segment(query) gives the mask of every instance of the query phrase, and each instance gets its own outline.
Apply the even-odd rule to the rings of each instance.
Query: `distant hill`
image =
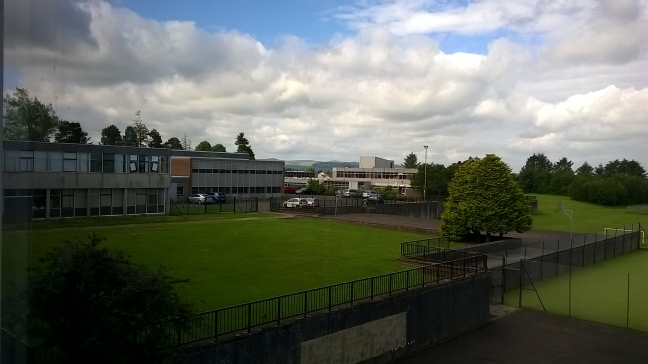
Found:
[[[344,167],[357,168],[360,164],[357,162],[331,161],[300,160],[286,160],[285,163],[286,169],[299,170],[303,170],[307,167],[311,166],[317,171],[332,171],[332,168],[337,167]]]

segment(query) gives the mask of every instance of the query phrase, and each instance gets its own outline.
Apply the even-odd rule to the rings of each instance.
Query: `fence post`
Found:
[[[615,233],[613,247],[613,257],[616,257],[616,250],[617,234],[618,228],[615,228]]]
[[[214,323],[214,338],[217,339],[218,335],[218,315],[219,311],[217,311],[215,312]]]
[[[582,267],[586,266],[585,265],[585,251],[586,241],[587,233],[585,233],[584,236],[582,248]]]
[[[328,308],[329,312],[331,312],[332,304],[332,286],[329,286],[329,303]]]
[[[406,292],[408,291],[409,285],[409,270],[407,270],[406,273]]]
[[[236,213],[236,196],[233,196],[233,213]]]
[[[629,328],[629,317],[630,297],[630,273],[627,273],[627,302],[626,321],[626,328]]]
[[[373,301],[374,297],[374,278],[372,275],[371,280],[371,301]]]
[[[353,305],[354,289],[354,281],[351,282],[350,291],[350,300],[351,300],[350,304]]]
[[[505,261],[503,258],[502,263],[502,279],[501,298],[501,303],[504,304],[504,294],[506,286],[506,274]]]
[[[308,300],[308,291],[306,292],[304,292],[304,319],[307,315],[308,309],[307,302],[308,304],[307,298]]]
[[[520,276],[519,283],[519,298],[518,307],[521,307],[522,295],[523,287],[523,283],[524,275],[523,277],[524,265],[524,259],[521,259],[520,262],[520,268],[519,272]]]
[[[466,261],[464,257],[463,262],[463,276],[465,279],[466,273]]]
[[[624,225],[623,229],[622,242],[622,254],[625,254],[625,238],[626,232],[625,234],[626,230],[626,226]]]
[[[542,247],[541,260],[540,275],[540,279],[542,282],[543,278],[543,274],[544,258],[544,251],[545,243],[546,242],[542,241]]]
[[[251,304],[248,304],[248,333],[252,332],[251,331]]]
[[[572,287],[571,289],[572,281],[572,267],[570,263],[569,270],[569,283],[568,302],[568,317],[571,317],[571,303]]]

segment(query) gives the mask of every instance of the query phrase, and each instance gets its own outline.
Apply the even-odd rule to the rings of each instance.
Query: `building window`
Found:
[[[7,171],[19,171],[20,161],[20,152],[15,150],[5,150],[4,161],[4,170]]]
[[[176,189],[176,196],[184,196],[184,187],[182,186],[177,186]]]
[[[100,213],[100,204],[101,194],[99,189],[91,189],[90,204],[90,216],[98,216]]]
[[[101,189],[100,192],[100,215],[112,215],[112,190],[110,189]]]
[[[146,208],[147,190],[145,189],[137,189],[136,196],[136,213],[138,214],[142,214],[146,213]]]
[[[64,152],[63,155],[63,171],[66,172],[76,172],[77,170],[77,156],[76,152]]]
[[[34,169],[34,151],[27,151],[23,150],[21,151],[20,152],[20,171],[33,171]]]
[[[90,168],[90,172],[102,172],[102,154],[100,153],[91,153]]]
[[[115,173],[124,173],[125,171],[125,160],[124,155],[120,154],[116,154],[115,156],[114,154],[114,167]]]
[[[151,156],[151,163],[150,167],[151,173],[159,173],[160,171],[160,169],[159,156]]]
[[[124,205],[123,201],[124,195],[124,190],[122,189],[112,189],[112,215],[122,215],[124,211]]]
[[[149,156],[147,155],[140,155],[139,158],[139,173],[148,173],[149,171]]]
[[[74,217],[74,189],[62,189],[61,192],[61,217]]]
[[[114,173],[115,171],[115,155],[112,153],[104,153],[103,156],[103,173]]]
[[[89,158],[88,153],[77,153],[77,167],[78,165],[77,171],[80,172],[88,172],[89,170]]]
[[[87,216],[87,190],[83,189],[75,189],[74,192],[74,216]]]
[[[138,157],[137,155],[129,155],[129,159],[128,170],[129,173],[137,173],[137,169]]]
[[[43,189],[32,190],[32,219],[44,219],[46,216],[46,196],[47,190]]]
[[[52,218],[56,218],[61,216],[60,212],[61,206],[61,190],[56,189],[52,189],[51,191],[50,189],[50,217]]]
[[[48,164],[47,151],[34,151],[34,171],[39,172],[44,172],[48,171]]]

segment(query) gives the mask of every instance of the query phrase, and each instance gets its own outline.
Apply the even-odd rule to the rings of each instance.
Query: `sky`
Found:
[[[620,158],[635,159],[648,168],[648,0],[483,0],[479,1],[427,0],[303,0],[299,1],[205,0],[169,1],[141,0],[5,0],[4,94],[22,86],[45,103],[51,103],[61,118],[81,123],[96,144],[104,127],[114,124],[123,131],[139,109],[145,126],[157,129],[165,139],[187,135],[194,146],[203,140],[224,145],[232,152],[236,135],[243,131],[258,158],[358,161],[361,155],[374,155],[400,162],[412,151],[422,162],[425,158],[424,144],[428,146],[427,162],[446,164],[490,153],[498,154],[517,173],[532,153],[545,153],[553,162],[565,156],[577,166],[586,161],[594,165]]]

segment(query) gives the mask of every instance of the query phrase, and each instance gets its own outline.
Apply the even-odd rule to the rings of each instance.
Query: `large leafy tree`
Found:
[[[105,145],[122,145],[123,143],[121,132],[118,127],[114,125],[111,125],[102,129],[101,134],[100,144]]]
[[[23,140],[45,142],[49,142],[56,130],[59,123],[58,118],[51,104],[47,105],[43,104],[37,97],[31,98],[28,91],[23,88],[18,88],[11,94],[6,94],[3,100],[4,108],[4,127],[3,138],[13,140]]]
[[[61,143],[68,143],[87,144],[89,141],[88,133],[83,130],[79,122],[60,121],[57,128],[54,138],[55,141]]]
[[[156,129],[152,129],[149,133],[149,139],[147,145],[148,147],[153,148],[162,148],[163,146],[162,139],[160,134]]]
[[[594,169],[588,162],[584,162],[576,171],[577,176],[582,176],[586,177],[591,176],[594,174]]]
[[[411,168],[409,169],[417,168],[419,164],[418,161],[416,154],[412,152],[406,156],[403,163],[403,167],[406,168]]]
[[[87,242],[70,242],[54,248],[40,260],[40,265],[31,269],[27,295],[31,332],[44,340],[45,344],[57,346],[66,354],[68,363],[158,363],[171,361],[175,350],[168,348],[172,333],[165,327],[170,323],[181,329],[191,323],[193,317],[193,307],[182,299],[173,287],[186,281],[170,277],[162,266],[156,270],[135,263],[122,251],[110,250],[100,244],[102,239],[92,235]]]
[[[164,143],[163,147],[166,148],[179,150],[183,150],[183,147],[181,142],[179,138],[175,137],[171,137]]]
[[[442,216],[441,233],[453,239],[461,239],[471,234],[485,234],[488,240],[492,234],[504,235],[510,231],[524,232],[530,230],[532,226],[532,220],[527,199],[508,166],[497,156],[490,154],[482,159],[470,159],[462,164],[457,170],[448,187],[449,193]]]
[[[211,151],[212,149],[212,148],[211,144],[207,141],[201,141],[195,148],[196,151]]]
[[[226,147],[219,143],[212,146],[212,151],[215,152],[226,152]]]
[[[243,132],[240,132],[237,136],[236,138],[235,145],[237,145],[237,153],[247,153],[250,157],[251,161],[255,159],[255,155],[250,145],[249,144],[249,140],[245,137]]]

